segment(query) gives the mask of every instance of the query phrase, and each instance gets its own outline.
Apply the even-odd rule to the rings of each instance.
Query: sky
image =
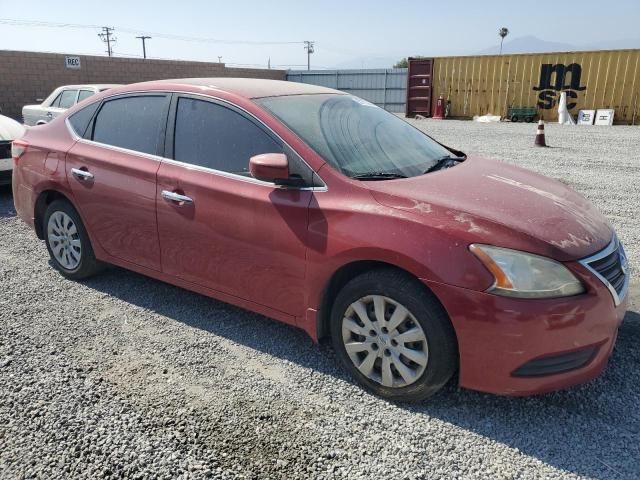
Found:
[[[97,35],[99,28],[15,26],[1,22],[8,19],[115,27],[116,42],[114,49],[115,55],[142,56],[142,45],[136,36],[151,31],[152,39],[147,41],[147,52],[150,57],[212,61],[221,60],[229,65],[266,66],[270,58],[272,68],[304,68],[307,60],[303,40],[315,40],[315,52],[311,57],[312,68],[350,67],[355,68],[379,67],[396,59],[414,55],[432,56],[474,54],[499,44],[498,29],[506,25],[511,32],[504,44],[519,37],[533,36],[543,40],[593,48],[609,48],[613,45],[634,47],[640,44],[640,0],[582,0],[578,2],[546,1],[482,1],[374,0],[338,1],[284,0],[276,1],[240,0],[226,1],[206,0],[182,1],[84,1],[0,0],[0,49],[87,54],[104,54],[106,48]],[[254,43],[218,43],[161,38],[153,33],[168,35]],[[283,44],[266,44],[262,42],[298,42]]]

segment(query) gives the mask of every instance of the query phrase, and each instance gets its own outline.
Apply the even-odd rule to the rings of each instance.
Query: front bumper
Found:
[[[616,307],[608,288],[582,265],[577,262],[569,266],[587,287],[587,292],[579,296],[555,299],[515,299],[427,281],[425,282],[440,300],[451,318],[458,340],[460,363],[460,385],[470,389],[505,395],[530,395],[561,389],[588,381],[601,374],[614,347],[618,328],[626,312],[627,297]]]

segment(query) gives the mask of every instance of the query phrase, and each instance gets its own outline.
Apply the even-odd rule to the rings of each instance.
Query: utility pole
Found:
[[[307,63],[307,70],[310,70],[310,55],[315,52],[314,51],[314,41],[304,41],[305,46],[304,47],[307,51],[307,57],[308,62]]]
[[[111,45],[117,41],[117,38],[112,36],[114,29],[113,27],[108,27],[104,26],[102,29],[102,33],[97,34],[103,42],[107,44],[107,52],[109,57],[111,57],[113,53],[112,47]]]
[[[142,41],[143,51],[143,58],[145,59],[147,58],[146,51],[146,40],[149,39],[153,39],[151,38],[153,37],[141,35],[143,36],[138,36],[135,38],[143,40]]]
[[[222,61],[222,56],[218,56],[217,59],[218,57],[218,63],[222,63],[221,59]]]

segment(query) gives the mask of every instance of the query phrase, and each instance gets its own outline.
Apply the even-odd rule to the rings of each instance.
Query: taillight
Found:
[[[28,148],[28,143],[22,140],[13,140],[11,150],[11,156],[16,163],[26,152]]]

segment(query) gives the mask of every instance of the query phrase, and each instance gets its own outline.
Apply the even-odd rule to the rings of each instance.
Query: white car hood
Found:
[[[26,130],[24,126],[10,118],[2,115],[0,115],[0,141],[5,140],[14,140],[23,136]]]

